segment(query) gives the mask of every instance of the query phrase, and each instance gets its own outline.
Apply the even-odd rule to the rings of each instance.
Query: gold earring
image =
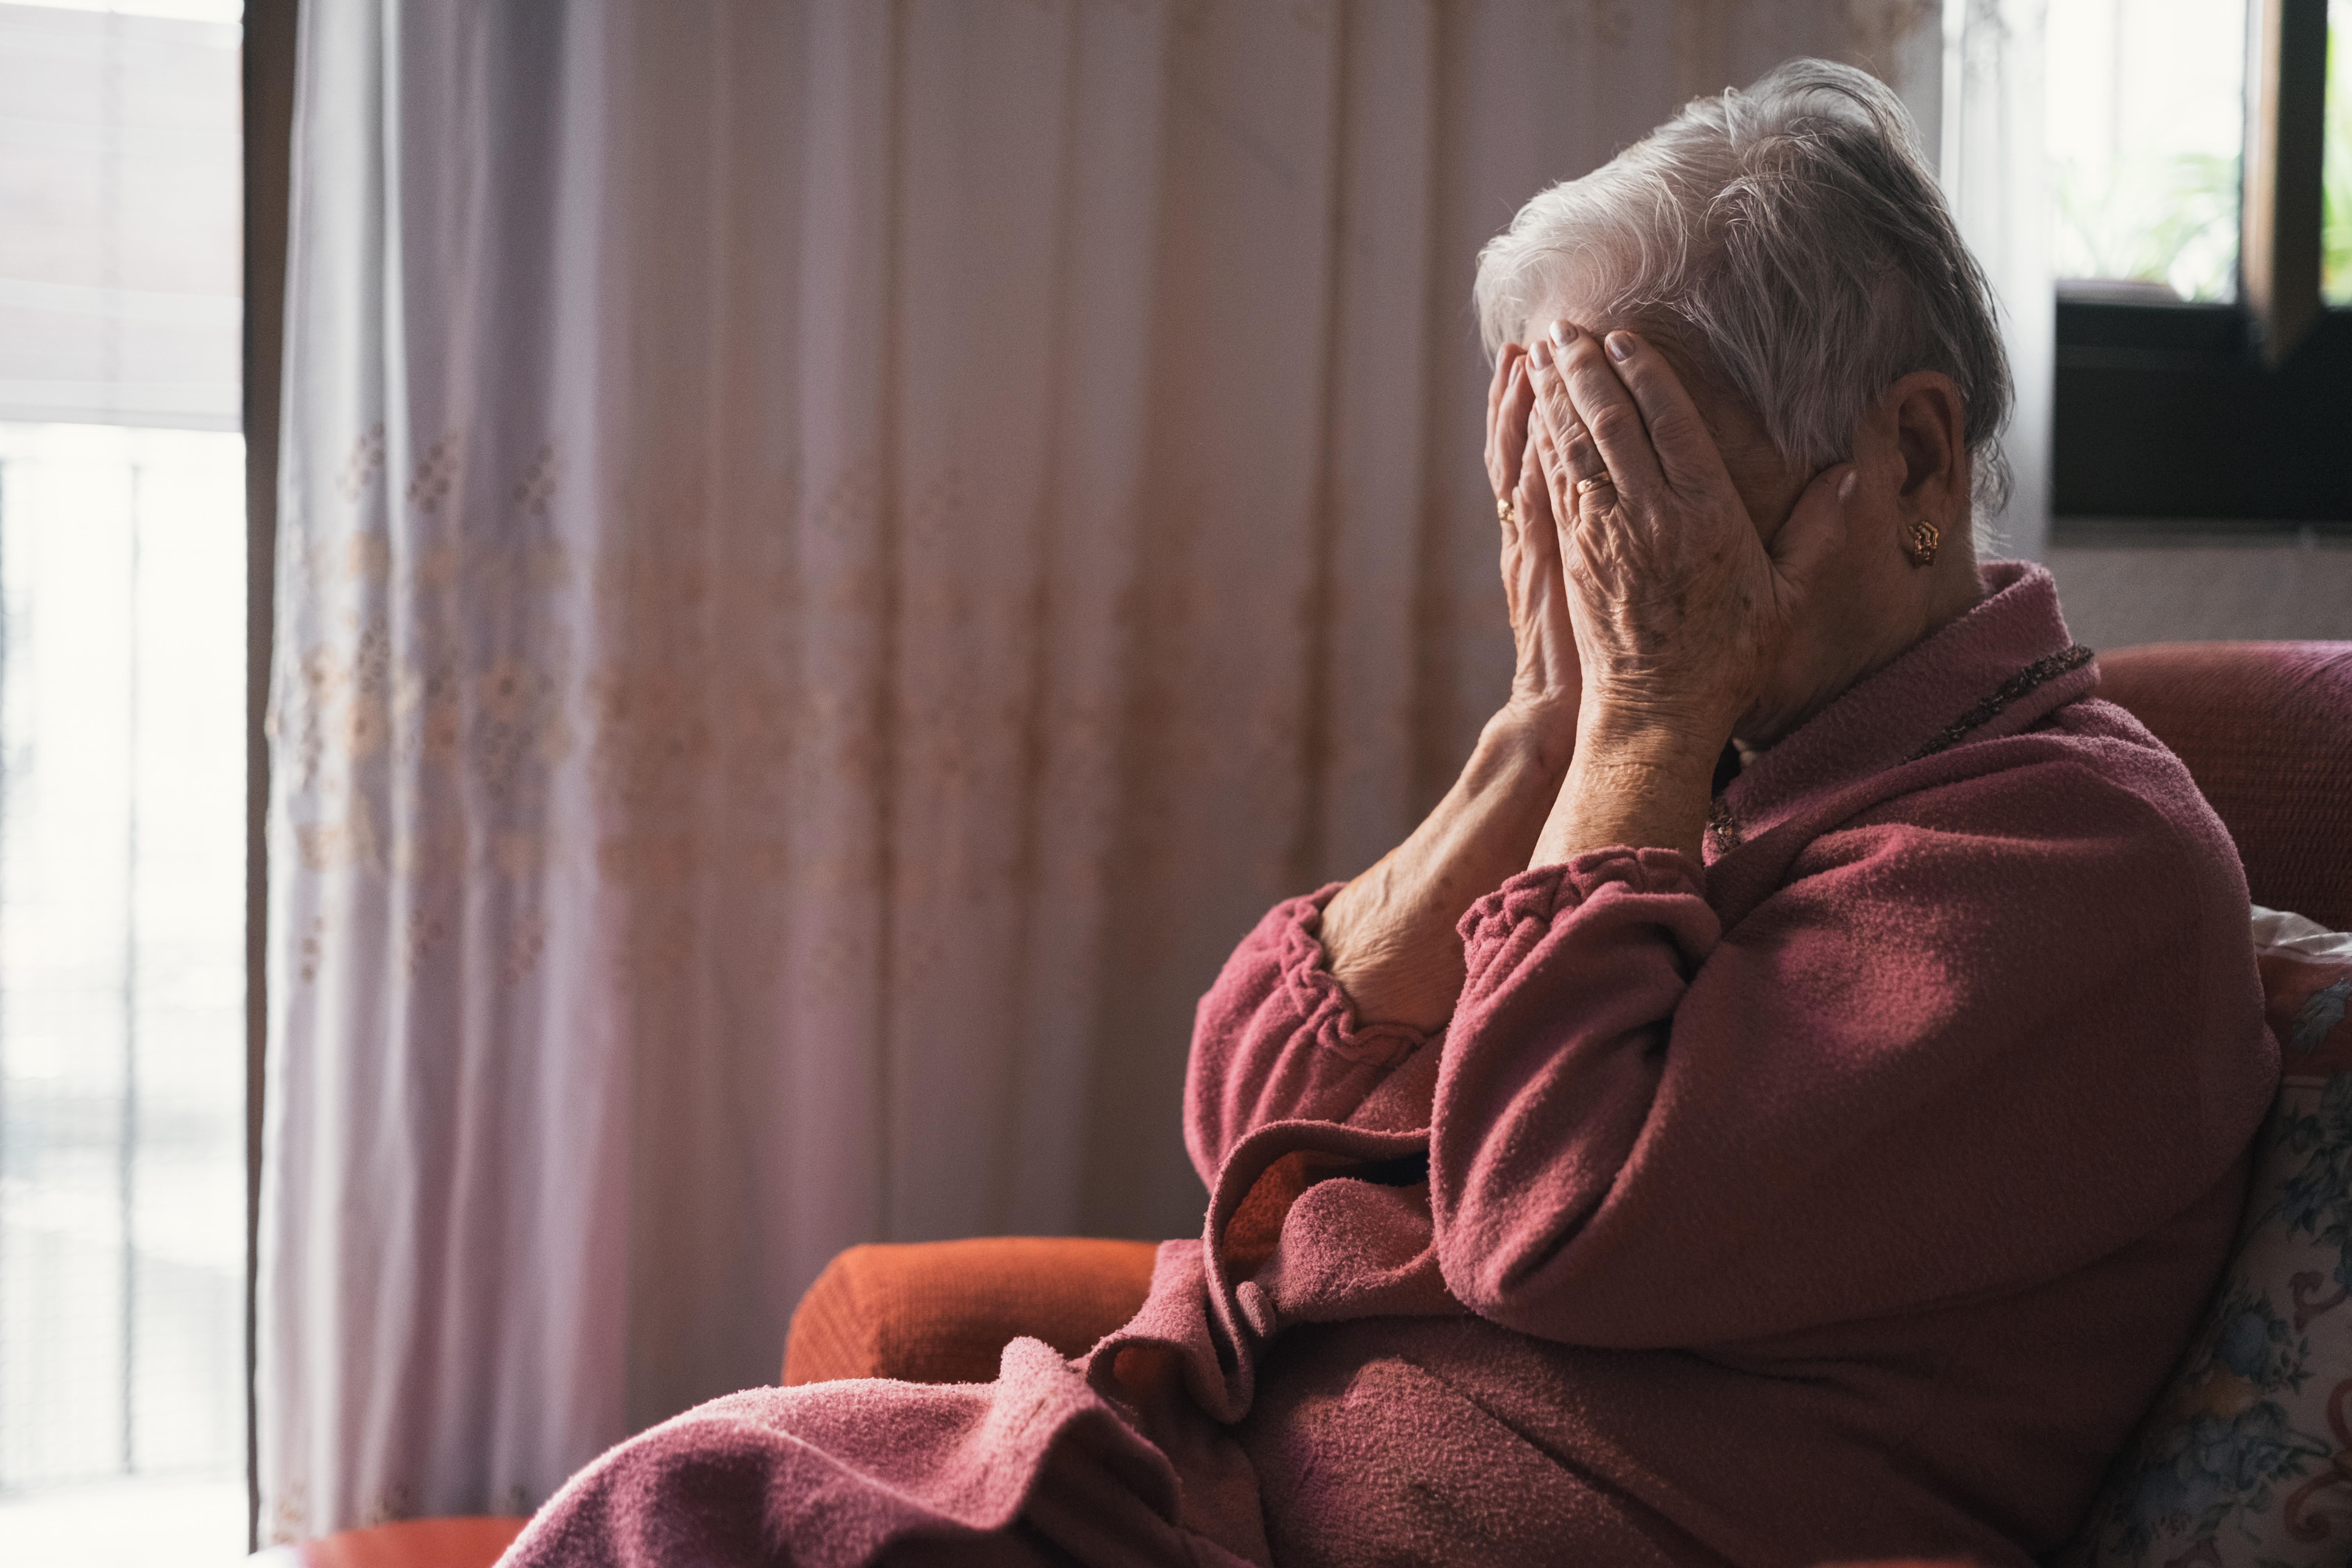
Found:
[[[1913,521],[1908,526],[1909,541],[1907,553],[1915,566],[1925,567],[1933,565],[1940,541],[1940,531],[1927,520],[1923,518]]]

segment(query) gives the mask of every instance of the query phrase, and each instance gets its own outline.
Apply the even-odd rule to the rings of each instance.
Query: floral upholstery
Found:
[[[2200,1331],[2182,1364],[2109,1476],[2069,1563],[2132,1568],[2290,1568],[2352,1561],[2352,936],[2258,908],[2253,925],[2269,1017],[2282,1047],[2283,1082],[2277,1103],[2258,1142],[2242,1237]]]

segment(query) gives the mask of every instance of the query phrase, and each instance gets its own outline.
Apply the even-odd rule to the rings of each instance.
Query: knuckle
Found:
[[[1689,410],[1680,407],[1671,407],[1663,411],[1649,423],[1654,440],[1662,445],[1686,443],[1700,432],[1701,426]]]
[[[1640,430],[1640,421],[1631,411],[1622,406],[1613,405],[1597,413],[1590,422],[1594,438],[1604,445],[1631,440]]]

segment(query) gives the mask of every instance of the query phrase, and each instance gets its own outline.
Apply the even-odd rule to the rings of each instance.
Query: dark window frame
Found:
[[[291,141],[299,28],[299,0],[247,0],[243,15],[245,310],[242,424],[246,439],[247,549],[246,1023],[247,1028],[247,1232],[245,1374],[249,1551],[262,1548],[257,1434],[257,1247],[259,1233],[267,1002],[267,814],[269,793],[269,758],[266,725],[274,624],[278,449],[285,286],[291,184]]]
[[[2053,540],[2059,544],[2179,532],[2257,534],[2287,530],[2352,532],[2352,309],[2323,309],[2319,295],[2320,184],[2326,84],[2326,0],[2250,0],[2249,110],[2239,304],[2118,303],[2061,296],[2056,305],[2052,480]]]

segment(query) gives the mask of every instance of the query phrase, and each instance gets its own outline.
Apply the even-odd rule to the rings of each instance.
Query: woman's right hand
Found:
[[[1354,1004],[1358,1023],[1392,1023],[1433,1032],[1450,1016],[1465,975],[1458,923],[1469,905],[1525,868],[1566,774],[1574,747],[1581,680],[1552,504],[1529,438],[1535,404],[1523,348],[1507,344],[1498,362],[1488,399],[1486,461],[1496,497],[1514,502],[1502,525],[1501,568],[1517,657],[1510,699],[1486,726],[1455,784],[1406,841],[1335,895],[1323,912],[1319,933],[1332,973]]]
[[[1564,767],[1575,736],[1581,678],[1550,493],[1530,436],[1537,399],[1524,347],[1505,343],[1489,390],[1485,457],[1501,525],[1500,568],[1517,656],[1510,696],[1499,721],[1524,729],[1548,758]]]

